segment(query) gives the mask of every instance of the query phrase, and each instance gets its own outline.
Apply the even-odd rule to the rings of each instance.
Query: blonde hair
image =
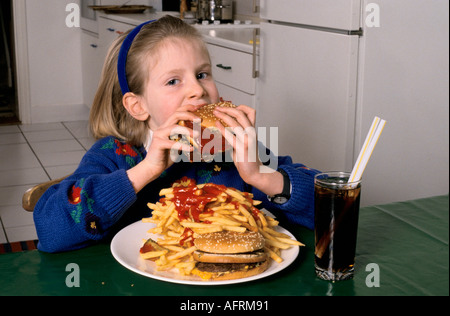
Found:
[[[147,121],[138,121],[130,115],[122,103],[123,96],[118,79],[117,66],[119,52],[123,42],[130,30],[115,40],[108,51],[103,68],[99,84],[90,113],[89,123],[92,134],[97,140],[110,135],[123,140],[131,145],[140,146],[145,142],[148,135],[148,126]],[[128,53],[126,68],[128,83],[130,91],[137,95],[143,95],[145,84],[148,78],[148,64],[144,61],[155,55],[160,43],[170,37],[193,40],[197,40],[203,44],[207,52],[206,47],[199,32],[195,28],[172,16],[166,16],[156,21],[145,25],[136,36]]]

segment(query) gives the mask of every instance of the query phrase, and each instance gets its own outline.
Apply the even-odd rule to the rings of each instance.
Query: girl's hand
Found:
[[[283,176],[278,172],[270,170],[272,172],[263,171],[264,167],[261,162],[258,155],[258,146],[257,135],[255,127],[256,117],[256,112],[254,109],[244,105],[241,105],[235,108],[221,107],[216,107],[214,114],[225,122],[229,127],[225,128],[218,120],[216,124],[225,138],[233,147],[233,161],[242,179],[247,183],[255,187],[261,191],[269,195],[273,195],[281,193],[283,188]]]
[[[160,174],[174,163],[171,157],[171,152],[183,151],[188,152],[192,151],[192,146],[169,139],[171,135],[180,134],[192,137],[196,137],[193,130],[176,124],[181,120],[194,121],[199,119],[195,114],[191,113],[199,108],[199,106],[187,105],[179,108],[169,117],[165,123],[158,128],[154,130],[150,147],[144,160],[140,163],[127,171],[129,177],[137,193],[146,185],[160,176]]]

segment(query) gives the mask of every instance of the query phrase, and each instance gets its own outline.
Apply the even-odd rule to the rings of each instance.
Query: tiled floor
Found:
[[[20,125],[0,126],[0,243],[37,239],[32,213],[22,209],[21,202],[23,193],[29,188],[36,184],[61,177],[74,171],[87,149],[91,147],[94,142],[93,138],[89,135],[87,121],[78,121],[76,122],[66,122],[30,125]]]

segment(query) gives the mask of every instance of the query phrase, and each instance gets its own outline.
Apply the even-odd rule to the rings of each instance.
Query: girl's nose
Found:
[[[192,80],[192,81],[189,86],[188,95],[189,98],[199,98],[203,97],[206,93],[206,91],[201,83],[198,82],[198,80]]]

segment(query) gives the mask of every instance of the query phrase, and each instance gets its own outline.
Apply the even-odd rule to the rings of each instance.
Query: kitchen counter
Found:
[[[259,26],[255,25],[247,25],[246,27],[236,28],[208,28],[210,29],[202,28],[199,31],[203,36],[206,42],[209,43],[249,53],[253,53],[253,43],[254,29]]]
[[[137,26],[147,21],[152,20],[158,19],[166,15],[170,15],[179,17],[179,12],[167,11],[164,12],[151,10],[141,14],[107,14],[100,10],[99,16],[108,19],[129,24]]]
[[[239,24],[237,25],[229,23],[227,24],[223,24],[217,25],[211,24],[207,25],[197,24],[192,25],[199,29],[200,33],[204,36],[206,42],[217,45],[250,53],[253,53],[253,46],[252,42],[253,38],[253,30],[260,26],[257,24]],[[179,16],[179,12],[166,11],[162,12],[156,11],[152,11],[141,14],[112,14],[100,13],[99,16],[108,19],[136,26],[147,21],[157,19],[167,15]]]

